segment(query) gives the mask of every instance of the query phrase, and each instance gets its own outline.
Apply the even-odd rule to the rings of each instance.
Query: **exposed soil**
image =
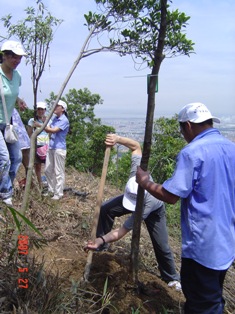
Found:
[[[160,279],[150,239],[144,224],[142,225],[140,245],[138,278],[140,283],[135,287],[131,278],[130,263],[131,233],[121,240],[112,244],[107,252],[94,252],[92,256],[92,262],[89,274],[89,281],[84,281],[84,274],[88,255],[83,249],[85,243],[90,237],[91,228],[93,221],[93,215],[97,200],[99,180],[88,174],[81,174],[72,169],[67,171],[66,180],[66,186],[74,189],[64,193],[64,198],[58,201],[53,201],[47,197],[42,200],[37,194],[36,190],[32,189],[28,216],[48,240],[48,244],[39,249],[32,246],[35,236],[29,231],[30,243],[29,258],[31,259],[35,256],[37,262],[44,261],[44,269],[53,276],[58,277],[62,284],[62,291],[77,291],[88,301],[86,305],[82,304],[81,298],[74,301],[70,311],[66,310],[59,313],[93,313],[105,303],[105,299],[102,295],[105,288],[105,284],[107,277],[106,305],[100,313],[144,313],[183,313],[182,309],[184,301],[183,293],[170,288]],[[234,299],[235,289],[234,279],[235,269],[233,265],[227,275],[224,294],[226,301],[226,313],[235,313]],[[178,239],[169,238],[174,253],[177,269],[180,269],[180,244]],[[120,193],[116,188],[106,185],[103,199],[107,199]],[[19,187],[15,199],[16,209],[20,207],[23,190]],[[73,194],[74,190],[88,193],[87,197]],[[117,219],[116,225],[122,224],[123,219]],[[35,309],[27,312],[31,314],[38,313]],[[0,281],[3,274],[0,272]],[[14,313],[27,313],[18,311]],[[29,286],[28,290],[34,288]],[[0,294],[4,291],[0,289]]]

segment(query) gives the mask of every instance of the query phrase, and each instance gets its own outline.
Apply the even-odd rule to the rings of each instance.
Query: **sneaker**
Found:
[[[2,200],[5,204],[9,206],[13,206],[12,199],[13,198],[7,198]]]
[[[43,186],[41,193],[42,196],[48,196],[49,194],[48,189],[44,187]],[[53,195],[54,194],[50,195],[53,196]]]
[[[62,196],[55,195],[50,199],[53,200],[58,200],[62,198]]]
[[[175,288],[176,291],[181,291],[182,290],[181,285],[181,283],[179,281],[175,280],[174,281],[170,281],[168,284],[169,287]]]

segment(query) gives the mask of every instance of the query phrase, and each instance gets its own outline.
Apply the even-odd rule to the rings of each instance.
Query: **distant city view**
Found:
[[[102,124],[114,127],[116,131],[116,133],[120,135],[120,136],[124,136],[132,138],[142,143],[144,139],[145,125],[145,119],[139,118],[101,118]],[[222,134],[227,138],[234,142],[235,142],[235,123],[228,122],[228,119],[221,119],[221,123],[220,124],[214,123],[214,127],[219,129]]]

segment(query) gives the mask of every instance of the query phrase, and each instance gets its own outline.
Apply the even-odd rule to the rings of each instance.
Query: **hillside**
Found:
[[[140,244],[139,287],[134,287],[131,282],[129,268],[130,262],[130,253],[131,233],[124,239],[112,244],[107,252],[93,254],[92,266],[90,271],[89,282],[84,282],[83,275],[87,260],[87,254],[83,249],[84,243],[89,240],[94,209],[96,202],[99,183],[99,179],[89,174],[79,173],[72,169],[68,169],[66,176],[66,187],[69,187],[62,200],[53,202],[50,198],[41,199],[36,188],[32,188],[28,217],[44,235],[48,242],[40,248],[35,247],[39,244],[38,237],[28,230],[23,233],[29,235],[29,251],[27,260],[19,259],[8,264],[7,260],[9,249],[6,245],[13,228],[9,222],[7,231],[1,223],[0,307],[2,313],[44,314],[48,313],[87,313],[137,313],[145,314],[154,313],[170,313],[176,314],[181,313],[184,300],[183,294],[169,287],[160,279],[150,239],[143,223],[142,227]],[[234,299],[235,289],[234,277],[235,271],[234,265],[228,272],[225,286],[226,310],[227,314],[235,313]],[[16,267],[20,265],[28,267],[29,271],[28,275],[29,285],[27,289],[17,289],[17,279],[19,275]],[[171,247],[174,253],[178,271],[180,267],[180,242],[176,239],[170,238]],[[104,200],[121,193],[116,188],[106,184],[104,192]],[[23,193],[22,188],[18,187],[14,199],[16,209],[20,207]],[[86,192],[88,196],[79,196],[80,192]],[[119,219],[116,223],[117,225],[124,220]],[[104,285],[108,277],[107,287]],[[10,220],[10,215],[6,217]]]

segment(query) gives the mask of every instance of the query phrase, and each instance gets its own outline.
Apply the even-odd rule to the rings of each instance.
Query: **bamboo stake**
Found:
[[[105,154],[100,182],[99,188],[97,196],[97,200],[95,210],[91,234],[91,240],[94,241],[96,237],[96,233],[97,229],[99,216],[100,212],[100,208],[102,203],[103,194],[105,183],[110,154],[110,146],[106,146]],[[93,255],[93,251],[91,249],[88,253],[86,266],[85,267],[84,276],[83,276],[85,281],[88,281],[92,260]]]

